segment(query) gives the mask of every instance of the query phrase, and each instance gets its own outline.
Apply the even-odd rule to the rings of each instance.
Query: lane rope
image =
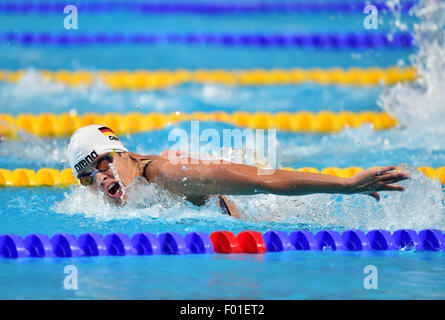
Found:
[[[70,87],[91,86],[98,82],[104,84],[112,90],[130,90],[134,91],[163,89],[187,83],[210,84],[216,84],[234,86],[294,85],[309,82],[325,85],[379,86],[380,85],[390,85],[402,82],[411,82],[417,79],[416,69],[412,67],[389,67],[387,68],[356,68],[342,69],[338,68],[322,69],[318,68],[308,69],[295,68],[289,69],[246,69],[232,70],[222,69],[208,70],[204,69],[192,70],[181,69],[175,70],[138,70],[134,71],[126,70],[100,70],[95,72],[84,70],[75,71],[61,70],[57,71],[43,70],[37,71],[43,81],[61,83]],[[6,82],[15,83],[19,81],[27,74],[26,70],[11,71],[5,70],[0,70],[0,82]]]
[[[259,47],[297,47],[304,48],[337,49],[403,48],[411,48],[415,45],[413,36],[407,32],[401,32],[393,34],[390,39],[387,33],[365,33],[327,34],[318,33],[308,34],[297,33],[293,34],[285,33],[263,34],[257,33],[253,34],[247,33],[242,34],[220,33],[190,33],[186,34],[166,33],[135,33],[131,34],[117,33],[101,33],[89,34],[85,33],[79,34],[61,33],[57,34],[49,33],[15,32],[0,33],[0,43],[24,45],[71,46],[78,45],[82,46],[93,45],[118,45],[127,44],[138,45],[171,44],[194,44],[219,45],[231,47],[236,46]]]
[[[241,231],[236,235],[230,231],[215,231],[210,234],[202,232],[191,232],[184,235],[176,232],[165,232],[158,235],[145,232],[137,233],[132,236],[122,233],[110,233],[104,237],[97,233],[84,233],[78,236],[67,233],[59,233],[50,237],[44,234],[30,234],[24,237],[13,234],[0,234],[0,257],[12,259],[32,257],[37,258],[51,258],[55,257],[68,258],[110,256],[157,255],[212,254],[216,253],[225,254],[264,254],[268,252],[279,252],[300,250],[311,251],[386,251],[390,250],[435,251],[445,251],[445,237],[442,231],[435,229],[425,229],[418,232],[408,229],[401,229],[393,232],[386,230],[372,230],[365,234],[362,230],[347,230],[340,233],[333,230],[320,230],[315,234],[310,231],[304,230],[293,231],[289,234],[279,230],[273,230],[262,233],[250,230]]]
[[[108,2],[73,3],[80,12],[87,13],[128,12],[136,12],[144,14],[191,14],[214,15],[219,14],[276,13],[308,13],[327,12],[331,13],[335,12],[348,13],[362,13],[367,4],[359,2],[342,1],[340,2],[321,1],[311,2],[284,2],[274,3],[266,2],[248,3],[226,2],[207,3],[197,2],[180,2],[162,3],[126,1],[106,1]],[[4,3],[0,3],[0,12],[9,13],[20,13],[24,14],[35,13],[47,14],[54,13],[60,14],[66,5],[62,3],[48,2],[33,3],[29,2],[21,3],[8,2]],[[399,9],[401,13],[406,13],[413,8],[417,2],[410,1],[399,4]],[[392,9],[383,2],[377,2],[375,3],[368,3],[375,6],[380,13]]]
[[[62,170],[59,170],[51,168],[43,168],[36,171],[25,168],[20,168],[13,170],[4,169],[0,168],[0,186],[5,187],[39,187],[43,186],[58,187],[64,187],[75,184],[78,186],[79,182],[75,177],[71,168],[66,168]],[[284,170],[305,172],[322,173],[345,178],[350,177],[364,169],[360,167],[350,167],[346,168],[328,167],[319,170],[313,167],[304,167],[296,169],[294,168],[285,167],[280,169]],[[445,166],[439,167],[437,169],[427,166],[417,167],[417,170],[423,173],[427,178],[439,180],[445,186]]]
[[[60,114],[44,113],[36,115],[30,114],[22,114],[15,116],[8,114],[0,114],[0,134],[10,138],[15,138],[19,136],[21,130],[39,137],[49,137],[58,138],[69,137],[77,129],[90,124],[101,124],[113,129],[119,135],[123,135],[162,129],[180,122],[189,121],[207,121],[224,123],[238,127],[257,129],[276,129],[282,131],[316,133],[323,134],[339,132],[346,128],[356,128],[366,125],[372,125],[374,130],[385,130],[393,128],[398,125],[397,119],[385,112],[364,111],[360,112],[341,112],[321,111],[317,113],[302,111],[294,113],[288,112],[279,112],[275,113],[261,112],[252,113],[241,111],[237,111],[230,114],[221,111],[213,112],[194,112],[189,114],[178,112],[167,114],[154,112],[145,114],[136,112],[132,112],[124,114],[114,113],[99,114],[93,113],[88,113],[81,115],[74,113],[64,113]]]

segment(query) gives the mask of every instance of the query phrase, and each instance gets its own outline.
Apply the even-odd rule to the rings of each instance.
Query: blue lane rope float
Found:
[[[317,48],[331,49],[354,48],[410,48],[414,46],[413,36],[407,32],[395,33],[390,41],[386,33],[361,33],[329,34],[315,33],[311,34],[293,33],[256,34],[204,33],[195,33],[181,34],[169,33],[165,34],[147,33],[137,33],[131,34],[115,33],[75,34],[61,33],[57,34],[49,33],[15,32],[0,33],[0,42],[12,44],[27,45],[46,45],[69,46],[79,45],[83,46],[90,45],[117,45],[122,44],[151,45],[164,43],[173,44],[202,44],[232,46],[273,47],[271,46],[286,47]]]
[[[175,232],[167,232],[157,235],[150,233],[138,233],[132,236],[121,233],[112,233],[105,236],[95,233],[85,233],[77,237],[71,234],[63,233],[56,234],[51,237],[43,234],[29,234],[25,238],[12,234],[6,234],[0,235],[0,257],[6,258],[45,257],[80,257],[103,256],[162,255],[205,254],[221,253],[230,254],[248,253],[259,254],[269,252],[279,252],[295,250],[318,251],[376,251],[399,250],[434,251],[445,251],[445,236],[442,231],[434,229],[426,229],[418,232],[408,229],[401,229],[392,233],[386,230],[372,230],[365,234],[362,230],[347,230],[341,233],[331,230],[321,230],[315,234],[306,230],[293,231],[289,234],[275,229],[262,234],[256,231],[241,231],[237,236],[229,231],[215,231],[210,234],[199,232],[188,233],[184,236]]]
[[[131,12],[137,12],[147,14],[178,14],[182,13],[189,14],[203,14],[212,15],[219,14],[274,13],[309,13],[322,12],[363,13],[363,9],[367,4],[360,2],[352,2],[348,1],[336,2],[325,1],[311,2],[286,2],[270,3],[266,2],[250,3],[222,2],[211,3],[189,2],[155,3],[128,1],[108,1],[106,2],[72,3],[77,7],[78,11],[85,13],[100,13],[124,11]],[[11,13],[43,13],[41,14],[55,13],[60,14],[63,10],[66,4],[53,2],[38,2],[40,3],[28,2],[18,3],[12,2],[0,3],[0,12]],[[399,5],[400,12],[407,13],[417,2],[409,1]],[[380,11],[390,10],[389,6],[382,2],[368,3],[373,5]]]

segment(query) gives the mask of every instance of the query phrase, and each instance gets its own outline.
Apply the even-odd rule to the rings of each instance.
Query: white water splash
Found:
[[[79,110],[79,112],[86,112],[90,111],[106,113],[110,110],[117,112],[139,111],[136,108],[137,105],[152,105],[154,101],[158,102],[158,97],[152,92],[142,92],[138,94],[129,95],[126,91],[110,91],[109,87],[104,83],[99,80],[95,80],[91,85],[81,84],[77,86],[73,87],[61,82],[54,81],[50,81],[43,76],[40,72],[32,68],[25,69],[22,76],[17,82],[11,83],[2,83],[0,86],[0,101],[8,101],[7,106],[3,106],[3,113],[35,113],[35,110],[44,110],[48,112],[60,113],[69,110]],[[132,106],[131,111],[127,106]]]
[[[402,21],[402,7],[403,7],[399,0],[389,0],[385,2],[388,7],[390,12],[393,16],[394,18],[392,22],[391,20],[391,25],[392,29],[390,33],[390,39],[392,38],[394,33],[397,31],[407,31],[408,29],[408,25]]]
[[[397,118],[402,125],[408,136],[421,137],[423,145],[428,144],[434,147],[443,146],[443,139],[445,132],[443,121],[445,117],[445,75],[443,71],[445,67],[445,2],[434,0],[421,0],[418,6],[412,12],[420,19],[420,23],[414,25],[414,37],[419,50],[410,57],[411,63],[417,69],[418,79],[412,83],[400,83],[386,90],[380,97],[378,103],[380,107]],[[396,15],[396,20],[401,18]]]
[[[68,165],[66,153],[67,145],[68,144],[66,140],[58,139],[47,139],[38,137],[21,130],[17,129],[17,138],[13,139],[6,139],[1,142],[0,157],[3,157],[16,160],[19,159],[27,162],[31,162],[35,165],[46,167],[63,164]]]
[[[113,163],[109,163],[109,165],[113,173],[115,179],[117,180],[120,187],[122,191],[122,194],[120,198],[123,203],[125,203],[125,197],[127,193],[127,189],[121,179],[116,168],[115,167]]]
[[[441,190],[440,182],[428,178],[411,166],[404,165],[404,170],[412,175],[411,181],[401,182],[406,188],[406,192],[381,192],[382,199],[378,202],[368,196],[359,194],[355,195],[328,195],[320,194],[292,197],[269,195],[245,196],[232,196],[227,198],[233,201],[241,213],[243,219],[258,222],[268,221],[273,222],[299,223],[327,227],[331,226],[352,229],[359,228],[363,230],[380,229],[396,230],[403,228],[409,228],[417,230],[428,228],[434,228],[443,229],[445,225],[445,195]]]
[[[201,207],[197,207],[188,202],[181,197],[159,187],[154,184],[149,184],[142,178],[136,178],[127,189],[128,193],[128,200],[124,206],[117,206],[108,201],[102,192],[95,192],[88,188],[81,186],[72,186],[70,192],[66,192],[63,200],[55,203],[51,208],[53,212],[71,215],[82,214],[89,218],[93,218],[106,221],[114,219],[146,219],[161,218],[171,221],[176,221],[183,218],[190,218],[214,216],[221,216],[220,209],[217,204],[216,199],[212,199],[205,205]]]

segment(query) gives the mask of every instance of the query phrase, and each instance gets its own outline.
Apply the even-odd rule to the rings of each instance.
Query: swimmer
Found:
[[[379,191],[403,191],[404,187],[396,183],[408,179],[411,175],[395,171],[398,167],[392,166],[373,168],[361,171],[348,179],[324,174],[281,170],[276,169],[267,174],[258,175],[258,167],[226,162],[222,160],[209,162],[188,158],[176,161],[185,156],[184,152],[163,151],[158,155],[141,155],[128,151],[111,129],[101,125],[90,125],[74,131],[68,146],[68,156],[70,165],[81,184],[93,190],[101,190],[111,202],[121,206],[127,198],[126,187],[137,177],[144,177],[147,181],[181,196],[197,206],[205,204],[211,196],[216,196],[223,213],[239,218],[235,206],[227,200],[226,195],[250,195],[270,193],[275,195],[294,196],[318,193],[337,194],[353,194],[358,193],[368,195],[379,201]]]

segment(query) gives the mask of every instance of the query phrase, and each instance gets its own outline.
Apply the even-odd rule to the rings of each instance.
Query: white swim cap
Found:
[[[107,127],[102,125],[89,125],[76,130],[71,137],[67,151],[70,165],[76,175],[94,161],[94,159],[101,154],[115,150],[118,152],[129,152],[120,141],[113,131]]]

